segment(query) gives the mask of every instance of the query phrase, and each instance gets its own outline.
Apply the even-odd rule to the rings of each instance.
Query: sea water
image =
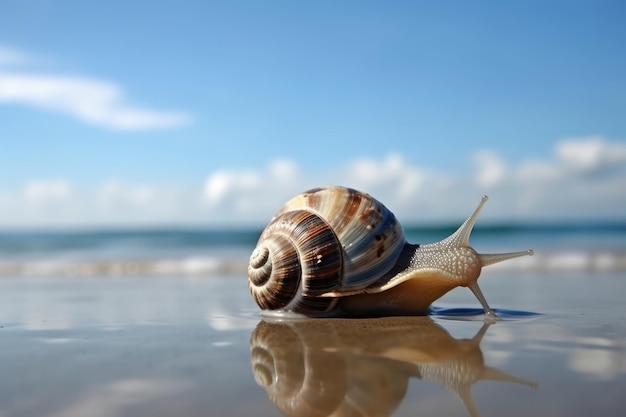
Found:
[[[467,288],[457,288],[438,300],[430,316],[351,320],[264,320],[248,293],[245,269],[260,230],[165,230],[6,232],[0,236],[0,416],[298,416],[321,415],[442,416],[554,416],[623,416],[626,412],[622,394],[626,391],[626,282],[625,273],[626,233],[623,224],[591,226],[527,227],[512,225],[476,229],[470,243],[480,252],[501,252],[533,248],[537,254],[484,269],[480,282],[484,295],[502,319],[494,324],[483,323],[478,302]],[[434,242],[453,231],[454,227],[406,228],[409,242]]]
[[[226,273],[240,273],[246,271],[248,258],[262,230],[252,229],[208,229],[86,230],[34,232],[0,232],[0,276],[57,276],[184,275],[207,276]],[[533,248],[536,256],[493,266],[500,271],[523,270],[595,270],[609,272],[626,270],[626,223],[601,223],[597,224],[541,225],[527,225],[505,224],[483,227],[477,226],[471,237],[471,244],[480,253],[515,251]],[[430,243],[444,238],[455,230],[454,226],[406,227],[406,239],[412,243]]]

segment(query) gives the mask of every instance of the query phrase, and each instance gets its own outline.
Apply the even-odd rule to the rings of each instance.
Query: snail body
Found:
[[[248,270],[248,284],[252,295],[263,312],[294,313],[306,316],[360,316],[414,314],[426,314],[431,303],[452,289],[459,286],[469,287],[481,303],[487,316],[495,316],[477,284],[482,267],[509,259],[532,254],[532,250],[499,254],[478,254],[469,244],[470,233],[487,198],[483,197],[475,212],[449,237],[439,242],[419,245],[407,242],[403,229],[393,213],[379,201],[368,194],[346,187],[324,187],[307,191],[292,198],[279,210],[262,233],[250,259]]]

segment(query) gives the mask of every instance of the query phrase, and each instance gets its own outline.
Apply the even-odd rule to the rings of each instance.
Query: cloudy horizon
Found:
[[[302,169],[294,160],[270,160],[262,170],[243,170],[223,169],[208,173],[204,182],[190,185],[131,183],[108,178],[91,187],[84,187],[67,178],[33,179],[14,189],[0,189],[1,228],[41,227],[108,227],[177,225],[181,226],[262,225],[289,198],[309,188],[326,185],[345,185],[370,193],[392,209],[400,219],[408,224],[423,224],[431,221],[443,223],[459,220],[468,215],[484,193],[491,197],[484,215],[487,222],[508,221],[528,222],[549,220],[572,221],[626,220],[626,195],[614,192],[626,183],[626,145],[599,137],[557,141],[551,160],[527,160],[513,167],[492,150],[480,151],[471,156],[474,166],[472,171],[460,176],[427,170],[408,163],[400,154],[389,154],[378,159],[357,159],[320,175],[314,175]]]

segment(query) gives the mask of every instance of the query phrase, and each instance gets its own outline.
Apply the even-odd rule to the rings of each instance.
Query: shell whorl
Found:
[[[334,290],[340,284],[342,267],[342,255],[338,240],[330,226],[316,214],[303,210],[294,210],[274,218],[262,234],[257,247],[251,257],[248,270],[250,290],[258,305],[265,310],[286,310],[305,313],[312,312],[323,312],[329,310],[336,300],[318,297],[323,293]]]
[[[248,270],[250,291],[262,310],[281,310],[298,312],[306,314],[319,314],[332,310],[337,301],[334,297],[320,297],[326,293],[340,294],[344,292],[352,294],[371,285],[394,266],[406,242],[403,230],[393,214],[381,203],[367,194],[352,189],[340,187],[328,187],[310,190],[295,197],[284,205],[263,232],[251,257]]]

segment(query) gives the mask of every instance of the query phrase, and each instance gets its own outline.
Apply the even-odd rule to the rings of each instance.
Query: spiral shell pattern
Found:
[[[327,293],[340,294],[344,292],[352,294],[371,285],[393,267],[406,242],[403,230],[393,214],[381,203],[367,194],[345,187],[328,187],[310,190],[295,197],[285,204],[262,233],[256,248],[251,256],[248,271],[250,292],[262,310],[285,310],[309,315],[322,314],[332,310],[338,300],[334,297],[322,296]]]

